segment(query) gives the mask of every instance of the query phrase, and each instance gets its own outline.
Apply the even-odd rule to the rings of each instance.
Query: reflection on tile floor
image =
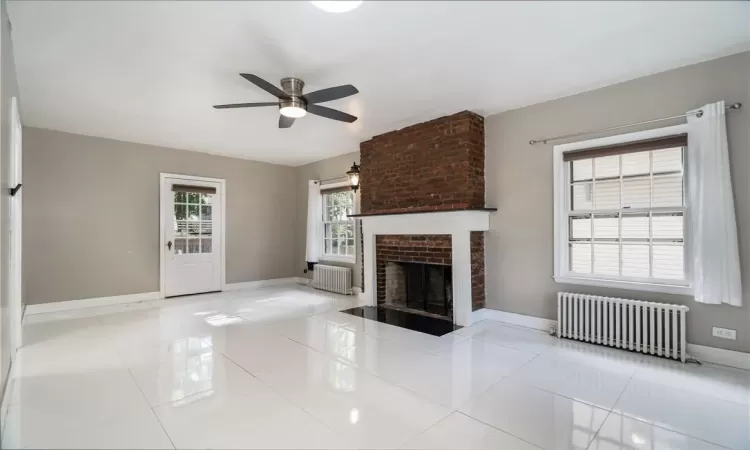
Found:
[[[355,298],[314,291],[304,286],[288,285],[27,317],[15,377],[8,389],[9,407],[3,425],[2,448],[342,448],[623,449],[750,449],[750,372],[712,365],[694,366],[571,341],[560,341],[544,333],[488,320],[438,337],[339,312],[356,306]]]

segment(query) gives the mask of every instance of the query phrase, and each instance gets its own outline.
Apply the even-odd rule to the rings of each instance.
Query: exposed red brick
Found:
[[[484,119],[468,110],[377,136],[360,144],[361,168],[361,213],[417,211],[440,211],[483,207],[485,195],[484,166]]]
[[[471,263],[472,295],[472,310],[476,310],[484,308],[485,304],[485,270],[484,237],[484,232],[477,231],[473,231],[470,235]]]

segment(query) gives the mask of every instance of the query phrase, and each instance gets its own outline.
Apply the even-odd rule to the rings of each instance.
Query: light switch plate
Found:
[[[714,327],[712,332],[713,336],[725,339],[736,340],[736,330],[732,329],[722,328],[718,327]]]

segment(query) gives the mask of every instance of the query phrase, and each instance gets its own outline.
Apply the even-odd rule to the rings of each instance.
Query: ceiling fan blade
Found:
[[[307,111],[310,113],[331,119],[344,122],[351,123],[357,120],[357,117],[351,115],[337,110],[313,104],[309,104],[307,107]]]
[[[294,118],[289,117],[282,115],[280,115],[279,120],[279,128],[288,128],[292,126],[295,120]]]
[[[277,102],[262,102],[260,103],[244,103],[230,104],[214,105],[213,107],[216,109],[241,108],[252,107],[275,106],[279,106]]]
[[[321,103],[343,98],[356,94],[359,92],[353,85],[344,85],[315,91],[302,96],[310,104]]]
[[[240,73],[241,76],[252,83],[264,90],[281,99],[288,99],[291,97],[286,94],[283,90],[257,76],[252,74]]]

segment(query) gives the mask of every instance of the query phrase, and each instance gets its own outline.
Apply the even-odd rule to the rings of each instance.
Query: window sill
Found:
[[[645,283],[626,281],[599,279],[564,276],[555,276],[554,279],[556,283],[591,286],[619,289],[664,293],[666,294],[685,295],[692,296],[693,292],[691,286],[680,285],[658,284]]]
[[[320,261],[323,262],[327,261],[351,264],[356,264],[356,258],[353,256],[326,255],[325,255],[320,257]]]

